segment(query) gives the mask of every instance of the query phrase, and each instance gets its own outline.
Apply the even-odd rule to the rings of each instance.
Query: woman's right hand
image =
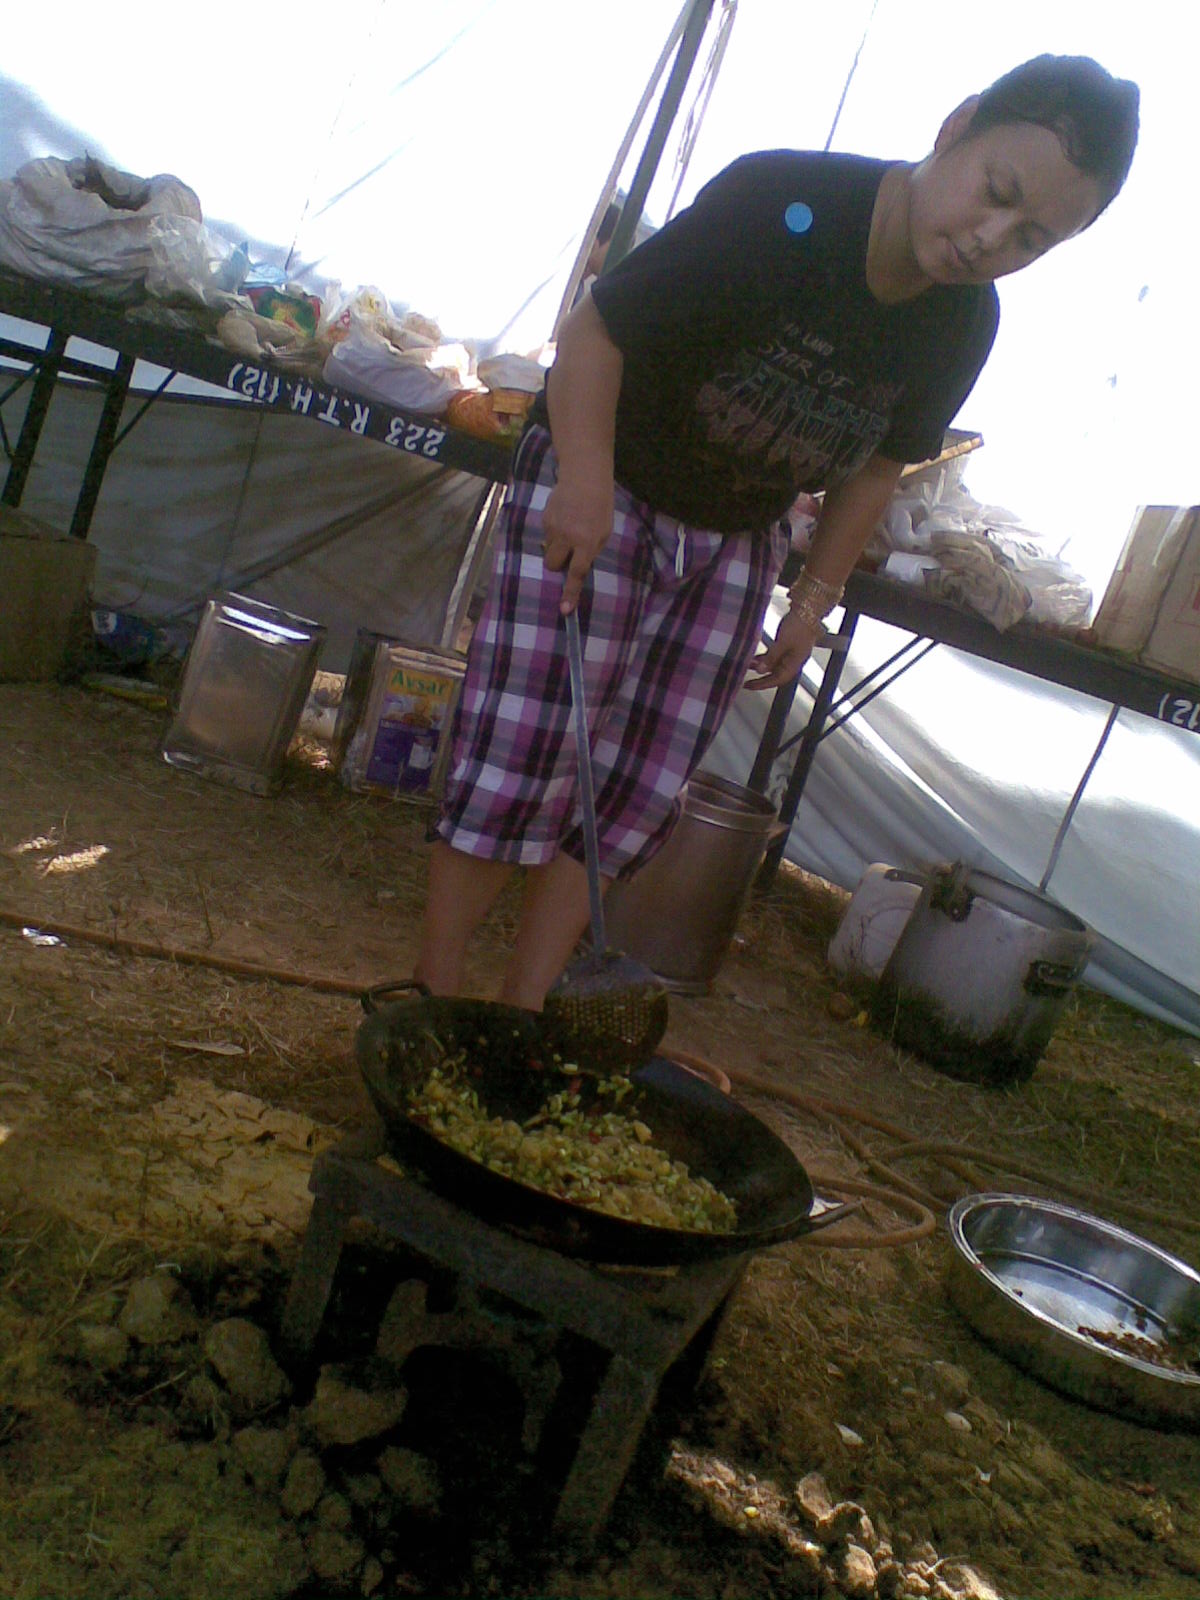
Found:
[[[586,575],[611,533],[614,510],[614,486],[612,477],[602,471],[576,477],[565,476],[560,469],[559,478],[547,501],[543,516],[545,534],[544,563],[549,570],[565,572],[560,612],[564,615],[575,609]]]

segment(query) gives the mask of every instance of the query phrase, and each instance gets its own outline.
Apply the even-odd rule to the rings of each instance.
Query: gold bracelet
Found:
[[[807,625],[818,628],[823,620],[839,603],[843,597],[844,587],[826,582],[803,571],[788,590],[789,614],[797,615]]]

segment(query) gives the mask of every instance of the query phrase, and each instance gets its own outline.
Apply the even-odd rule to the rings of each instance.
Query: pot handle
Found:
[[[963,862],[959,861],[936,870],[930,877],[930,894],[929,903],[932,909],[944,912],[952,921],[960,923],[965,921],[970,913],[975,896],[967,884],[968,869]]]
[[[1079,968],[1073,963],[1055,963],[1043,960],[1033,961],[1025,974],[1023,987],[1031,994],[1037,996],[1062,996],[1072,986],[1079,974]]]
[[[431,991],[421,980],[411,979],[407,980],[397,980],[372,986],[359,997],[363,1010],[369,1015],[378,1010],[382,1001],[393,996],[413,991],[421,998],[431,998]]]

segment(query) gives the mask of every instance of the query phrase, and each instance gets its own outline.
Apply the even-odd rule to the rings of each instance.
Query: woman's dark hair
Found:
[[[1089,57],[1043,54],[1012,69],[983,92],[967,130],[968,139],[997,125],[1026,122],[1043,126],[1056,134],[1069,160],[1083,173],[1098,180],[1105,192],[1104,210],[1120,190],[1130,170],[1138,135],[1139,88],[1133,81],[1117,79]]]

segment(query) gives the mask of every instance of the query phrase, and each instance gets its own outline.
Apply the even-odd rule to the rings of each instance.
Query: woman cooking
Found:
[[[562,614],[578,607],[583,636],[602,873],[608,881],[637,870],[668,838],[681,795],[741,687],[772,689],[798,674],[907,464],[934,456],[990,352],[1000,313],[994,283],[1086,229],[1121,190],[1137,143],[1138,89],[1087,58],[1041,56],[1016,68],[949,114],[927,158],[912,164],[835,153],[765,152],[742,157],[711,181],[688,208],[596,282],[562,325],[544,399],[519,445],[497,539],[492,584],[472,641],[433,852],[417,976],[437,994],[461,994],[467,944],[515,866],[526,868],[520,927],[499,999],[537,1011],[589,922]],[[780,519],[803,491],[824,495],[810,550],[773,642],[760,651],[763,618],[788,547]]]

